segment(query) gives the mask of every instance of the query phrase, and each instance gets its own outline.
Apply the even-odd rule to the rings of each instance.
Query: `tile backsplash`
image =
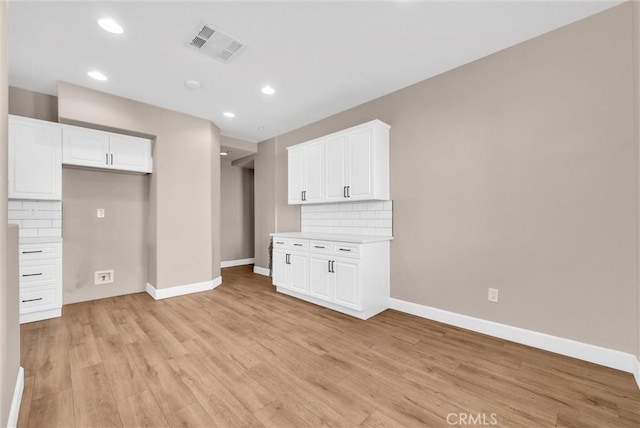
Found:
[[[17,199],[10,199],[8,202],[8,223],[20,225],[19,234],[20,238],[33,237],[62,237],[62,201],[21,200]]]
[[[359,202],[352,202],[306,205],[301,205],[301,232],[343,233],[348,234],[388,236],[393,236],[393,212],[392,201],[361,201]]]

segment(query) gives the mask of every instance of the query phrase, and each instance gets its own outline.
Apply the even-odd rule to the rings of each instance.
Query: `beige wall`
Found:
[[[18,255],[17,240],[17,226],[7,226],[7,125],[8,103],[7,56],[7,2],[0,2],[0,244],[0,299],[0,425],[7,425],[8,418],[19,368],[20,352],[19,318],[18,311],[18,284],[17,259]]]
[[[221,231],[221,261],[227,261],[250,258],[254,258],[254,171],[250,169],[232,166],[230,161],[221,160],[221,222],[224,226]]]
[[[63,231],[64,235],[63,256],[63,277],[64,291],[63,302],[67,304],[107,297],[144,291],[147,280],[147,226],[150,176],[67,168],[63,170]],[[94,286],[94,271],[114,269],[114,283]],[[97,208],[105,208],[105,218],[99,220],[96,215]]]
[[[264,241],[271,215],[276,217],[275,230],[299,230],[299,208],[286,205],[286,146],[377,118],[392,125],[390,146],[391,194],[394,204],[394,237],[391,258],[391,295],[395,298],[627,352],[637,352],[637,238],[633,233],[638,221],[637,141],[634,135],[634,83],[632,5],[628,3],[276,138],[259,146],[260,157],[276,144],[275,170],[256,164],[257,183],[274,179],[274,189],[264,189],[259,198],[277,200],[274,214],[256,209],[256,243]],[[500,304],[487,302],[487,288],[500,288]],[[262,245],[256,247],[256,258],[262,261],[267,257]]]
[[[220,223],[219,129],[209,121],[66,83],[61,81],[58,86],[59,116],[61,122],[83,123],[154,136],[154,172],[150,179],[149,202],[148,281],[158,289],[212,280],[220,275]],[[109,250],[116,252],[120,250],[120,244],[116,243]]]
[[[636,158],[640,164],[640,1],[633,1],[634,37],[633,36],[634,45],[635,87],[635,128],[636,144],[638,151]],[[638,265],[636,282],[638,286],[637,293],[638,310],[637,312],[636,325],[638,342],[637,353],[638,360],[640,361],[640,215],[638,215],[637,243],[638,247],[637,251],[638,257],[637,259]],[[640,184],[640,165],[637,171],[636,179]],[[637,196],[638,211],[640,214],[640,192]],[[640,383],[640,371],[637,379]]]
[[[275,182],[276,164],[275,160],[276,150],[276,139],[270,139],[258,144],[258,151],[254,162],[255,186],[254,190],[255,198],[254,202],[255,222],[255,266],[265,268],[269,268],[269,259],[268,250],[270,238],[268,234],[276,231],[276,216],[277,212],[275,202]]]
[[[58,102],[57,97],[45,94],[35,92],[15,87],[9,87],[9,91],[8,95],[9,101],[9,112],[11,114],[54,122],[58,122]]]

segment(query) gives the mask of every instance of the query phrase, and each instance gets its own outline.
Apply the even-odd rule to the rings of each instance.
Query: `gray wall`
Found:
[[[149,176],[68,168],[63,169],[63,264],[64,304],[144,291],[147,280],[147,229],[149,190]],[[94,271],[114,269],[114,283],[94,286]],[[96,215],[97,208],[105,208],[105,218],[99,219]]]
[[[254,258],[254,171],[250,169],[232,166],[230,161],[221,160],[221,222],[224,226],[221,231],[221,261],[227,261],[250,258]]]
[[[275,183],[276,165],[275,159],[276,151],[276,139],[270,139],[258,144],[258,150],[255,161],[254,177],[255,187],[254,189],[255,193],[254,209],[255,215],[255,266],[265,268],[269,268],[269,258],[268,251],[270,238],[269,234],[278,231],[276,227]]]
[[[638,146],[634,115],[637,75],[634,65],[633,4],[627,3],[597,15],[260,144],[256,164],[256,265],[266,267],[267,255],[264,244],[269,231],[299,230],[299,208],[286,205],[286,146],[377,118],[392,125],[390,146],[391,194],[394,204],[394,237],[391,255],[391,295],[395,298],[632,353],[638,351],[638,256],[637,243],[638,205]],[[500,288],[500,304],[487,302],[487,287]],[[277,201],[272,211],[268,200]]]
[[[17,226],[7,227],[7,124],[8,102],[7,57],[7,24],[8,2],[0,2],[0,244],[0,299],[0,425],[7,425],[8,418],[19,368],[20,352],[20,335],[19,330],[17,264],[18,251],[17,244]]]
[[[635,101],[635,127],[636,143],[639,148],[639,156],[640,154],[640,2],[632,2],[633,7],[634,31],[634,35],[633,39],[635,43],[634,47],[635,59],[634,63],[635,69],[636,94]],[[639,247],[637,248],[638,256],[638,266],[636,282],[638,286],[637,296],[638,306],[636,325],[638,333],[638,345],[636,354],[640,363],[640,223],[637,229],[638,237],[637,243]],[[638,179],[640,182],[640,166],[638,172]],[[640,204],[640,195],[638,195],[638,203]],[[640,222],[640,214],[636,219]],[[640,371],[636,380],[640,379]],[[637,211],[640,212],[640,205]]]
[[[219,129],[209,121],[123,98],[66,83],[58,82],[58,107],[60,121],[87,124],[157,137],[154,144],[154,172],[150,178],[148,234],[148,281],[157,288],[163,288],[212,280],[220,275],[220,190]],[[120,241],[114,241],[105,251],[118,252],[123,250],[124,244]]]
[[[15,87],[9,87],[8,100],[9,98],[9,113],[11,114],[43,120],[54,122],[58,122],[58,101],[57,97],[45,94],[35,92]]]

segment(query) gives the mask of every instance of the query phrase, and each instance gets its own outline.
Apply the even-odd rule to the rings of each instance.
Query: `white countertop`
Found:
[[[19,244],[33,244],[54,243],[59,243],[63,242],[63,238],[59,237],[22,237],[24,238],[19,238]]]
[[[393,240],[393,237],[383,236],[362,235],[344,234],[314,233],[306,232],[276,232],[269,235],[276,237],[298,239],[332,241],[363,244],[368,243],[381,242]]]

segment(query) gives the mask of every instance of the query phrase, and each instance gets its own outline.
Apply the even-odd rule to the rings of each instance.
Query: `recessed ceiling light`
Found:
[[[235,116],[236,115],[232,112],[224,112],[223,115],[227,118],[234,118]]]
[[[197,89],[201,87],[201,85],[199,81],[191,79],[185,81],[185,86],[190,89]]]
[[[228,151],[224,152],[220,152],[220,156],[225,156],[229,155],[231,151]]]
[[[109,79],[104,74],[99,71],[95,70],[87,72],[88,76],[96,80],[101,81],[106,81]]]
[[[263,130],[266,128],[263,126],[259,126],[258,130],[259,128],[259,130]]]
[[[274,89],[270,86],[266,85],[268,86],[263,87],[261,91],[262,91],[262,93],[267,95],[271,95],[275,94],[275,89]]]
[[[124,31],[122,27],[114,20],[110,18],[103,18],[98,20],[98,24],[99,24],[101,28],[108,32],[115,34],[122,34]]]

